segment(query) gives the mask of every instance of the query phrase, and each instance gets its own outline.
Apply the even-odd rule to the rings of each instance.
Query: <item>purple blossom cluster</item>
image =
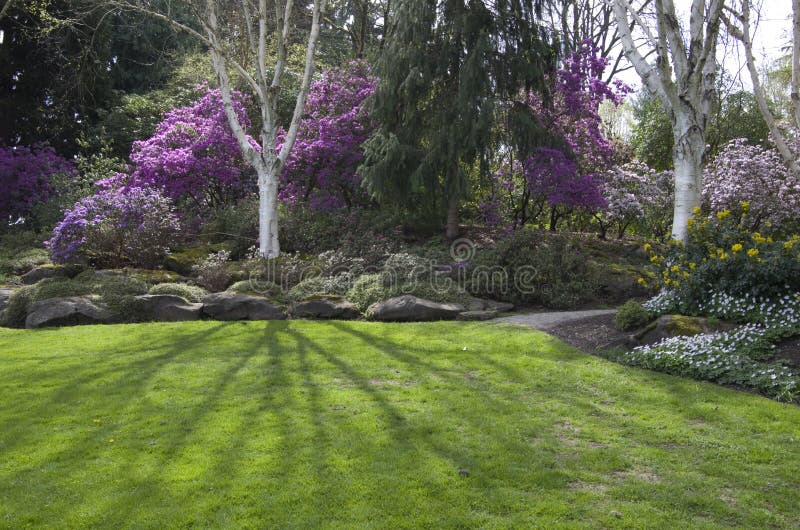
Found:
[[[365,100],[375,92],[377,79],[372,75],[368,64],[362,61],[353,61],[343,68],[334,68],[326,71],[320,79],[312,83],[305,107],[305,115],[300,124],[297,138],[281,177],[280,199],[289,205],[306,204],[315,209],[331,210],[367,204],[368,198],[361,185],[361,178],[356,171],[363,159],[362,145],[374,129],[374,123],[365,107]],[[285,136],[285,132],[278,137],[279,148]]]
[[[788,225],[797,225],[800,221],[800,181],[787,169],[776,149],[767,149],[758,145],[749,145],[746,139],[735,139],[726,145],[706,168],[704,175],[703,200],[713,214],[727,210],[738,211],[742,202],[749,202],[749,216],[755,225],[748,227],[753,230],[758,229],[760,225],[767,222],[776,227]]]
[[[134,142],[130,158],[134,166],[128,185],[139,187],[157,187],[176,202],[190,201],[191,205],[201,209],[210,208],[236,200],[255,187],[255,177],[245,162],[225,114],[220,91],[201,86],[197,90],[203,92],[201,98],[192,105],[176,108],[166,113],[163,121],[157,125],[155,134],[147,140]],[[245,97],[234,91],[233,106],[240,123],[246,131],[250,126]],[[256,142],[251,139],[251,144],[257,148]]]
[[[51,180],[54,175],[63,174],[69,177],[75,177],[77,172],[74,164],[56,154],[53,148],[43,145],[36,145],[31,147],[22,146],[8,147],[0,147],[0,204],[0,218],[5,222],[14,221],[29,215],[33,206],[39,203],[46,202],[54,191]]]
[[[606,208],[606,202],[602,194],[603,186],[602,180],[599,175],[590,173],[582,174],[578,171],[577,163],[567,158],[562,151],[556,149],[540,148],[523,164],[526,183],[527,188],[535,195],[543,197],[550,207],[561,206],[586,208],[590,210]]]
[[[601,171],[609,165],[614,153],[614,145],[602,134],[599,107],[605,100],[619,105],[630,90],[626,85],[616,82],[611,85],[600,78],[607,62],[605,58],[598,56],[599,49],[586,42],[582,47],[565,60],[563,68],[558,70],[554,80],[552,104],[548,105],[535,93],[526,94],[525,102],[539,119],[543,123],[565,141],[575,156],[580,173],[589,173]]]
[[[96,193],[81,200],[65,212],[64,219],[57,224],[53,232],[53,237],[45,243],[54,262],[61,263],[79,260],[85,260],[97,266],[119,267],[125,265],[153,267],[159,264],[180,232],[180,225],[171,200],[154,188],[131,186],[113,187],[105,186],[98,189]]]

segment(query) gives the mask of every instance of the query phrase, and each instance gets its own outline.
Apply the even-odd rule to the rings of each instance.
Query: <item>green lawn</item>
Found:
[[[0,330],[0,527],[151,527],[347,528],[714,527],[797,527],[800,523],[800,408],[711,385],[628,368],[583,354],[546,335],[514,327],[463,323],[391,324],[290,322],[246,323],[211,322],[84,327],[36,331]]]

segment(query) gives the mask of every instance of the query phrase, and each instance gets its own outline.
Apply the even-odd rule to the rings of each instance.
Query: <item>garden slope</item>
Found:
[[[552,337],[515,326],[458,323],[388,324],[289,321],[277,322],[155,324],[84,327],[34,331],[0,329],[0,527],[349,527],[353,528],[486,527],[792,527],[800,517],[800,408],[710,385],[624,367],[580,353]]]

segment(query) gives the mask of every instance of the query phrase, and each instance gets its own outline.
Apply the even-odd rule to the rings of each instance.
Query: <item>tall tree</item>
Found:
[[[313,0],[310,6],[311,23],[307,38],[304,71],[293,114],[280,147],[277,141],[280,130],[278,107],[287,65],[288,48],[294,36],[293,29],[301,23],[296,18],[295,9],[309,4],[295,5],[293,0],[244,0],[234,3],[223,0],[195,0],[189,3],[189,18],[174,18],[171,12],[159,9],[158,0],[113,0],[116,5],[146,13],[196,37],[207,47],[218,81],[225,114],[245,160],[255,169],[258,179],[259,205],[259,253],[266,258],[276,258],[280,253],[278,234],[278,178],[294,145],[313,73],[317,42],[319,37],[321,13],[326,0]],[[233,104],[232,75],[239,75],[245,80],[260,111],[260,130],[256,143],[252,141]],[[247,67],[252,60],[252,70]]]
[[[796,138],[791,138],[780,126],[774,112],[770,107],[764,87],[756,65],[753,50],[753,32],[751,20],[756,10],[749,0],[739,0],[738,4],[726,9],[722,17],[730,34],[742,44],[745,54],[746,64],[753,86],[753,92],[760,111],[783,162],[793,175],[800,176],[800,164],[796,161],[800,152],[791,145]],[[791,105],[788,122],[795,132],[800,124],[800,0],[792,0],[792,28],[791,37],[792,43],[790,97]]]
[[[679,22],[673,0],[655,0],[654,21],[648,21],[626,0],[606,0],[611,4],[626,56],[647,88],[659,97],[669,113],[674,137],[675,199],[673,218],[673,238],[684,242],[687,238],[688,220],[693,216],[693,209],[700,204],[700,194],[702,187],[702,169],[706,148],[706,129],[715,94],[716,64],[715,58],[724,0],[692,0],[688,27],[685,33]],[[645,36],[644,43],[636,44],[631,27],[637,28]],[[655,63],[649,63],[644,56],[648,48],[655,51]]]
[[[381,126],[365,145],[365,161],[360,170],[372,194],[380,200],[391,200],[413,207],[426,206],[429,211],[446,217],[446,233],[449,238],[457,237],[460,202],[468,192],[470,171],[490,146],[492,129],[498,116],[497,101],[515,96],[519,90],[544,86],[544,73],[553,67],[554,54],[539,23],[541,2],[518,0],[499,0],[492,3],[461,0],[398,0],[393,24],[375,70],[380,82],[374,98],[374,114]]]

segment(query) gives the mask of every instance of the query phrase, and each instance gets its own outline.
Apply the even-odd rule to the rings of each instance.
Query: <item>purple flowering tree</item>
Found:
[[[526,94],[523,102],[543,126],[564,142],[565,150],[541,147],[536,149],[521,162],[513,162],[495,173],[494,192],[479,208],[483,217],[495,221],[504,216],[514,229],[537,219],[549,208],[548,226],[554,231],[560,219],[576,209],[583,209],[593,212],[607,207],[601,175],[612,163],[615,146],[602,135],[599,105],[605,101],[620,103],[629,89],[620,83],[609,84],[600,78],[607,62],[590,43],[586,43],[567,59],[552,80],[552,101],[548,104],[539,96],[533,93]]]
[[[706,168],[703,179],[704,185],[702,193],[703,201],[712,213],[728,210],[736,211],[740,210],[742,202],[749,202],[749,218],[754,224],[748,228],[755,230],[767,222],[778,228],[786,229],[791,224],[793,229],[800,220],[800,179],[784,164],[780,154],[776,149],[766,149],[757,145],[749,145],[746,139],[736,139],[727,144]]]
[[[602,194],[603,187],[600,175],[592,173],[581,173],[578,169],[577,163],[567,158],[561,150],[540,148],[523,164],[526,186],[533,196],[545,202],[550,207],[549,226],[550,230],[555,231],[559,220],[573,209],[582,208],[592,211],[606,207],[606,202]]]
[[[51,147],[41,145],[31,146],[0,147],[0,205],[0,218],[4,224],[28,217],[33,207],[48,200],[54,192],[53,177],[60,174],[73,179],[76,175],[76,169],[73,163],[57,155]]]
[[[51,239],[45,242],[54,262],[86,261],[98,267],[138,266],[152,268],[160,264],[168,251],[169,246],[180,235],[180,225],[171,199],[161,194],[158,189],[134,186],[114,186],[125,179],[105,180],[93,195],[84,198],[65,211],[63,220],[56,225]]]
[[[369,65],[362,61],[353,61],[343,68],[334,68],[326,71],[320,79],[312,83],[306,102],[304,116],[300,123],[295,145],[284,167],[281,179],[280,199],[286,204],[306,204],[315,209],[329,210],[362,205],[368,202],[368,197],[362,188],[357,169],[363,159],[362,145],[372,132],[374,123],[365,107],[365,100],[375,92],[377,80],[371,73]],[[282,146],[285,133],[281,133],[278,138],[279,150]]]
[[[156,187],[177,203],[187,203],[200,211],[239,199],[244,193],[255,190],[255,174],[244,160],[223,108],[222,96],[219,90],[212,90],[202,87],[202,97],[194,104],[170,110],[158,125],[155,134],[147,140],[134,142],[130,158],[135,167],[130,176],[129,185],[137,187]],[[245,105],[245,99],[241,94],[233,92],[232,105],[239,121],[246,127],[250,126]],[[250,138],[254,148],[258,145]]]

